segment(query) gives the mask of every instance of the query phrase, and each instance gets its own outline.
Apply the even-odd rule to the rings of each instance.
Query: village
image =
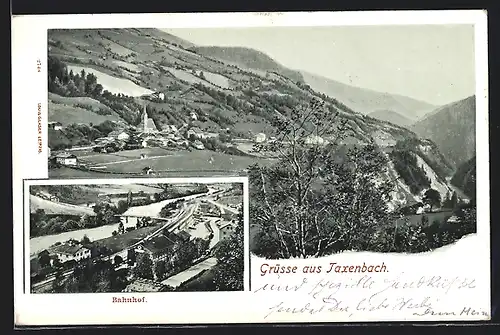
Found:
[[[257,153],[254,149],[255,144],[275,143],[278,139],[263,132],[253,133],[245,138],[238,137],[230,134],[229,128],[218,132],[203,130],[195,124],[199,117],[194,111],[189,113],[189,123],[185,123],[181,126],[171,125],[163,125],[162,129],[158,129],[153,120],[148,114],[145,103],[139,126],[119,124],[117,128],[105,136],[94,139],[90,145],[85,146],[54,150],[48,147],[49,169],[61,167],[98,172],[152,175],[159,175],[152,165],[145,162],[153,161],[173,153],[196,151],[211,152],[220,152],[225,161],[229,156],[229,161],[240,158],[246,163],[264,158],[268,159],[274,157],[272,153]],[[107,164],[120,164],[120,156],[124,160],[123,164],[134,161],[143,161],[141,170],[136,172],[128,166],[121,168],[119,173],[113,168],[109,168]],[[327,140],[317,136],[311,135],[303,139],[305,144],[328,144]],[[64,133],[65,128],[60,122],[50,121],[48,125],[49,131]],[[160,100],[164,99],[164,93],[156,92],[147,98]],[[106,155],[114,155],[113,159],[107,162]],[[167,163],[156,163],[161,167],[168,167]],[[166,151],[159,154],[154,149],[162,149]],[[209,163],[214,163],[210,158]],[[223,166],[227,167],[226,161]]]
[[[146,148],[164,148],[170,150],[207,150],[203,141],[209,139],[218,139],[221,133],[203,131],[198,127],[185,123],[180,127],[173,125],[166,125],[159,131],[152,119],[149,117],[145,106],[143,111],[140,125],[136,127],[129,125],[120,128],[111,132],[105,137],[98,138],[94,140],[92,145],[84,148],[70,148],[66,150],[62,150],[52,151],[49,146],[49,162],[61,166],[77,168],[82,168],[99,169],[100,167],[93,164],[84,158],[86,156],[81,157],[74,153],[85,149],[90,150],[95,153],[110,154],[126,150],[134,150]],[[266,135],[263,133],[259,133],[254,136],[253,141],[248,139],[235,139],[232,141],[223,143],[225,147],[237,147],[237,143],[245,143],[249,151],[252,143],[261,143],[266,141]],[[48,122],[48,128],[54,131],[64,131],[63,125],[58,122]],[[154,172],[152,168],[146,167],[141,171],[145,174],[150,174]],[[140,153],[137,158],[140,159],[149,159],[147,153]],[[190,115],[191,120],[196,121],[198,116],[192,111]],[[164,93],[158,93],[160,96]]]
[[[143,192],[106,195],[96,204],[83,204],[79,206],[66,204],[46,192],[38,192],[29,199],[35,204],[31,206],[32,216],[40,215],[40,211],[44,210],[44,220],[48,221],[52,217],[63,217],[66,222],[101,215],[95,211],[96,206],[103,206],[117,204],[133,197],[137,202],[147,204],[128,207],[124,212],[113,215],[115,223],[108,226],[70,231],[55,236],[57,241],[46,248],[35,238],[30,241],[32,246],[30,264],[32,293],[71,292],[72,281],[83,281],[78,287],[88,285],[89,279],[80,277],[82,272],[100,271],[104,268],[120,278],[120,285],[114,284],[116,278],[111,280],[112,284],[104,291],[123,292],[150,292],[183,290],[194,281],[209,282],[214,270],[218,263],[217,251],[224,242],[232,238],[239,224],[242,211],[242,195],[234,195],[234,189],[225,185],[210,185],[205,192],[163,200],[154,195]],[[39,236],[48,239],[53,242],[54,236]],[[190,289],[195,290],[200,289],[195,285]]]

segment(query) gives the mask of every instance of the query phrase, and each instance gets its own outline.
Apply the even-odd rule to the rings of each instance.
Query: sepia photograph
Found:
[[[428,251],[450,243],[475,231],[475,112],[474,25],[415,25],[411,26],[291,27],[232,29],[89,29],[50,30],[48,34],[49,146],[50,150],[49,175],[56,178],[187,175],[219,175],[244,174],[250,177],[252,252],[259,256],[273,258],[318,257],[344,250],[412,252]],[[297,36],[293,43],[286,37]]]
[[[123,184],[33,184],[29,186],[29,219],[30,285],[32,293],[87,293],[110,292],[224,291],[243,290],[244,249],[243,226],[243,183],[212,183],[208,184],[192,183],[180,184],[147,182]]]

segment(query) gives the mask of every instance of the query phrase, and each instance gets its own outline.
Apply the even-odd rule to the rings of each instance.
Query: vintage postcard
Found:
[[[410,321],[461,321],[490,320],[490,260],[487,14],[479,10],[439,11],[139,14],[18,16],[13,19],[13,104],[15,295],[16,325],[94,324],[154,324]]]

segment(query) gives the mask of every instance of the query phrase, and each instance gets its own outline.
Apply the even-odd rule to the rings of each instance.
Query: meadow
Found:
[[[89,67],[84,67],[76,65],[68,65],[68,70],[71,70],[75,73],[80,73],[83,69],[87,73],[92,73],[97,77],[97,81],[102,85],[104,89],[112,93],[117,94],[121,93],[130,96],[140,96],[146,94],[150,94],[154,92],[151,90],[137,85],[131,81],[126,79],[115,77]]]
[[[87,151],[73,152],[88,166],[98,166],[102,168],[89,171],[65,167],[50,169],[49,174],[50,178],[110,178],[130,176],[145,176],[142,171],[146,167],[151,167],[155,173],[146,176],[153,177],[184,177],[196,176],[200,177],[236,175],[242,174],[251,165],[257,163],[264,165],[272,164],[275,160],[248,156],[239,156],[204,150],[190,150],[172,151],[160,148],[142,148],[144,149],[128,150],[108,154],[92,153]],[[142,152],[148,156],[143,159],[139,158]]]

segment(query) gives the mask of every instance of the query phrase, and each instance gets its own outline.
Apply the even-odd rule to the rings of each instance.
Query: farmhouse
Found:
[[[198,140],[197,140],[192,143],[193,147],[199,150],[204,150],[205,148],[202,142]]]
[[[163,101],[165,98],[165,94],[161,92],[155,92],[151,94],[151,96],[154,100],[155,99]]]
[[[261,143],[265,141],[266,139],[266,135],[263,133],[259,133],[254,136],[254,142],[259,143]]]
[[[178,128],[174,125],[165,125],[162,130],[161,133],[166,135],[169,134],[177,134],[178,132]]]
[[[309,136],[304,139],[304,143],[307,145],[321,145],[325,142],[323,138],[319,136],[312,135],[310,136]]]
[[[126,132],[125,131],[121,132],[121,133],[117,135],[117,139],[123,141],[127,141],[130,137],[130,135]]]
[[[80,244],[68,242],[68,243],[61,244],[51,249],[50,252],[56,256],[62,264],[63,263],[69,261],[78,261],[92,257],[91,256],[91,250],[86,248]]]
[[[200,139],[198,138],[203,138],[203,132],[200,128],[196,127],[192,127],[194,128],[189,129],[187,133],[188,138],[194,137]]]
[[[78,164],[78,160],[76,155],[66,152],[61,152],[63,153],[56,154],[55,157],[56,162],[62,165],[73,166],[79,165]]]
[[[63,128],[62,124],[59,122],[48,122],[47,124],[49,129],[60,130]]]
[[[206,132],[201,134],[201,138],[205,139],[210,138],[216,138],[220,135],[217,133]]]
[[[421,214],[426,212],[430,212],[430,206],[429,204],[425,204],[425,205],[418,207],[416,211],[416,214]]]

